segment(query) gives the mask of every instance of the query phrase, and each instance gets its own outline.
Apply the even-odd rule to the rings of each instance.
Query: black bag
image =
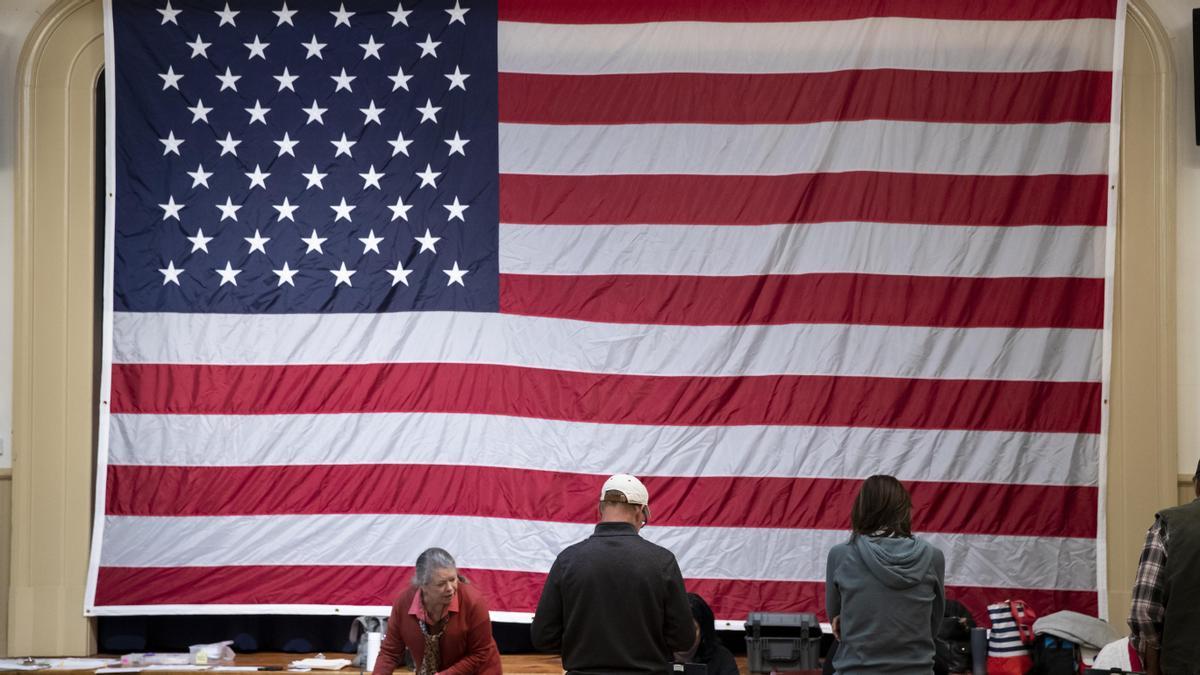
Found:
[[[962,603],[954,600],[947,600],[942,621],[935,639],[935,650],[934,671],[936,675],[970,672],[972,665],[970,642],[970,630],[977,626],[972,616]]]
[[[1080,649],[1076,643],[1050,634],[1043,634],[1037,636],[1034,642],[1032,652],[1033,667],[1026,675],[1077,675],[1080,671]]]

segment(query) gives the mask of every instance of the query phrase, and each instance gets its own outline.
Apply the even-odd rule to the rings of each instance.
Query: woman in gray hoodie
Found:
[[[942,551],[911,534],[911,498],[901,483],[891,475],[874,475],[864,481],[851,512],[852,533],[849,542],[832,547],[828,555],[826,577],[827,612],[839,643],[832,661],[838,675],[865,673],[930,674],[934,668],[935,638],[944,610],[944,557]]]

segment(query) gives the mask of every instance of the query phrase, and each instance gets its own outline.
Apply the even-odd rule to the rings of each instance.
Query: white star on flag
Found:
[[[273,205],[272,206],[278,213],[277,222],[288,220],[295,222],[293,215],[294,212],[299,206],[291,204],[286,196],[285,196],[281,204]]]
[[[273,141],[279,148],[278,156],[282,156],[286,154],[295,157],[294,148],[298,143],[298,141],[290,139],[289,133],[285,132],[284,137],[279,140]]]
[[[162,19],[160,25],[164,25],[169,22],[178,25],[176,18],[181,11],[179,10],[173,9],[171,3],[168,1],[164,7],[166,8],[155,10],[162,15]]]
[[[443,10],[450,15],[449,25],[458,22],[466,26],[465,15],[469,11],[469,8],[461,8],[460,2],[456,0],[455,8]]]
[[[316,58],[323,60],[322,50],[328,44],[318,42],[314,33],[309,43],[300,43],[307,50],[306,60],[315,56]]]
[[[234,140],[229,132],[228,131],[225,140],[218,139],[217,142],[222,148],[220,155],[231,154],[237,157],[237,146],[242,142],[239,140]]]
[[[206,237],[203,232],[202,228],[197,228],[197,232],[195,236],[186,238],[193,244],[191,252],[202,251],[208,254],[207,243],[213,240],[213,237]]]
[[[173,262],[174,261],[169,261],[167,268],[160,268],[158,271],[163,274],[163,280],[162,285],[166,285],[168,283],[173,283],[178,286],[180,284],[178,276],[184,272],[184,268],[175,268]]]
[[[237,286],[236,276],[241,273],[241,269],[233,269],[229,260],[224,269],[214,269],[221,277],[220,287],[228,283]]]
[[[245,108],[245,111],[251,115],[249,125],[259,121],[265,125],[267,124],[266,115],[271,109],[262,107],[260,101],[256,99],[255,104],[253,108]]]
[[[357,77],[348,75],[343,67],[339,75],[329,76],[335,81],[336,85],[335,92],[344,89],[348,92],[353,92],[351,85],[351,82]]]
[[[254,253],[256,250],[266,255],[265,245],[271,238],[262,237],[259,230],[255,228],[254,236],[244,238],[244,240],[250,244],[249,253]]]
[[[174,73],[173,68],[169,65],[168,72],[159,74],[159,77],[163,79],[163,83],[162,90],[164,91],[169,88],[173,88],[179,90],[178,82],[182,79],[183,75]]]
[[[392,26],[401,25],[408,26],[407,17],[413,12],[410,10],[404,10],[402,3],[397,5],[397,9],[388,12],[393,18]]]
[[[420,178],[422,182],[419,188],[429,186],[436,189],[436,178],[440,176],[442,172],[433,172],[429,163],[428,162],[424,172],[417,172],[416,175]]]
[[[373,229],[369,231],[368,237],[358,238],[364,247],[363,255],[369,252],[380,253],[378,246],[385,238],[375,236]]]
[[[308,118],[306,125],[315,121],[323,125],[324,124],[323,115],[328,109],[320,107],[315,99],[310,107],[301,109],[301,110],[307,114]]]
[[[206,172],[202,164],[198,164],[197,169],[187,174],[193,179],[192,188],[202,185],[206,188],[210,187],[206,180],[214,174],[211,172]]]
[[[356,270],[347,270],[344,261],[342,261],[338,270],[329,270],[335,277],[335,288],[343,283],[352,287],[351,277],[356,273]]]
[[[431,100],[427,98],[427,101],[424,107],[418,107],[417,111],[422,113],[422,120],[418,123],[423,123],[427,121],[432,121],[436,126],[437,122],[436,113],[443,108],[433,106]]]
[[[174,201],[173,196],[169,196],[168,204],[159,204],[160,208],[164,208],[164,214],[163,219],[164,221],[170,218],[174,218],[179,221],[179,212],[185,205]]]
[[[174,138],[173,130],[169,134],[168,138],[163,139],[159,139],[164,146],[163,156],[172,153],[178,156],[180,155],[179,148],[185,140]]]
[[[256,56],[266,60],[265,50],[269,45],[269,43],[262,43],[258,35],[255,35],[253,43],[244,43],[244,46],[249,49],[249,55],[248,60],[253,60]]]
[[[281,26],[286,23],[294,27],[294,23],[292,21],[292,17],[298,12],[295,10],[289,10],[286,2],[284,2],[280,10],[274,10],[272,13],[278,17],[277,27]]]
[[[450,146],[449,155],[459,154],[465,157],[465,145],[471,141],[461,138],[458,132],[456,132],[454,138],[443,141]]]
[[[309,237],[300,239],[307,245],[306,253],[315,252],[323,254],[322,245],[328,239],[326,238],[319,237],[317,232],[314,228]]]
[[[386,109],[376,107],[374,100],[370,100],[368,108],[359,108],[360,112],[364,114],[365,118],[364,122],[364,126],[373,122],[377,124],[382,124],[380,117],[381,113]]]
[[[394,221],[398,218],[408,221],[407,212],[414,207],[411,205],[403,204],[402,197],[398,195],[395,204],[387,207],[391,209],[393,214],[391,220]]]
[[[404,154],[405,156],[409,156],[408,147],[414,141],[404,139],[402,132],[398,132],[396,140],[390,140],[387,142],[393,146],[393,157],[397,154]]]
[[[344,4],[339,4],[339,10],[330,12],[335,18],[335,22],[334,27],[345,24],[345,26],[350,27],[350,17],[354,15],[354,12],[349,12],[345,10]]]
[[[298,78],[298,76],[291,75],[286,65],[281,74],[273,76],[279,83],[277,91],[281,92],[285,89],[295,92],[294,83]]]
[[[413,238],[422,245],[418,253],[429,251],[436,254],[435,244],[442,239],[441,238],[432,236],[430,231],[427,227],[423,237],[417,237]]]
[[[364,51],[363,61],[372,57],[378,60],[382,60],[378,51],[384,46],[384,43],[376,43],[374,40],[373,35],[369,35],[368,42],[366,43],[360,43],[359,45]]]
[[[241,77],[232,73],[230,68],[227,66],[224,75],[217,75],[217,79],[222,83],[222,85],[219,91],[223,91],[227,89],[231,89],[236,92],[237,88],[236,83]]]
[[[227,219],[231,219],[237,222],[237,211],[243,206],[232,204],[231,197],[227,197],[226,204],[217,204],[216,206],[222,213],[220,220],[222,222]]]
[[[440,42],[433,41],[431,35],[427,34],[425,41],[421,43],[417,43],[417,46],[421,47],[422,53],[419,58],[423,58],[428,55],[433,56],[436,60],[437,56],[436,49],[442,43]]]
[[[461,204],[457,196],[454,199],[453,204],[447,204],[443,205],[449,212],[448,221],[456,218],[465,223],[464,212],[470,206]]]
[[[351,211],[357,207],[354,205],[348,205],[344,197],[342,197],[339,205],[331,205],[331,209],[335,210],[335,223],[345,218],[348,222],[352,222]]]
[[[277,270],[272,270],[279,278],[277,285],[279,287],[286,283],[294,287],[295,285],[293,279],[299,270],[290,269],[288,263],[285,261],[282,268]]]
[[[198,33],[193,42],[187,44],[192,48],[192,52],[190,58],[196,58],[197,56],[201,56],[208,58],[206,50],[213,43],[204,42]]]
[[[323,190],[323,178],[328,174],[319,172],[315,163],[310,172],[302,175],[307,179],[308,183],[306,188],[316,187]]]
[[[452,269],[444,270],[442,271],[448,275],[447,287],[448,286],[455,284],[465,287],[463,278],[469,271],[460,269],[457,261],[455,261]]]
[[[245,174],[251,181],[249,190],[257,186],[266,189],[265,180],[271,173],[263,172],[257,163],[253,172],[245,173]]]
[[[410,286],[407,279],[412,272],[412,270],[407,270],[403,268],[402,263],[398,261],[394,270],[386,270],[392,277],[392,286],[394,286],[398,283],[402,283],[406,286]]]
[[[351,150],[351,147],[356,144],[356,141],[352,141],[347,139],[344,131],[341,136],[340,140],[329,141],[336,147],[335,157],[345,154],[349,157],[353,157]]]
[[[405,75],[402,67],[398,67],[396,75],[387,76],[394,82],[393,91],[403,88],[404,90],[409,91],[408,82],[415,76],[409,75]]]
[[[218,27],[228,24],[236,27],[236,23],[234,17],[241,12],[231,10],[228,3],[225,2],[224,11],[214,11],[221,19]]]
[[[446,74],[445,77],[450,80],[450,84],[449,89],[452,90],[456,88],[466,91],[465,81],[471,75],[462,73],[459,67],[456,65],[454,73]]]
[[[371,187],[378,189],[382,189],[379,180],[386,174],[382,173],[376,172],[373,163],[369,168],[368,172],[364,173],[359,173],[359,175],[364,181],[363,190],[367,189]]]
[[[203,121],[208,124],[207,114],[213,110],[213,108],[204,106],[202,99],[198,99],[196,105],[187,109],[193,113],[192,123]]]

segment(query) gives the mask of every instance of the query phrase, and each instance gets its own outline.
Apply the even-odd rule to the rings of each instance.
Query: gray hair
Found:
[[[444,569],[450,569],[457,570],[457,565],[452,555],[442,548],[433,547],[424,551],[417,558],[412,582],[413,586],[422,586],[428,584],[431,580],[435,570]]]

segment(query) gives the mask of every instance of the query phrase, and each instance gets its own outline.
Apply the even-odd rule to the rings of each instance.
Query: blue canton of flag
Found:
[[[440,2],[396,3],[294,0],[284,3],[157,0],[114,3],[113,20],[117,47],[116,190],[114,303],[117,311],[256,313],[366,312],[417,310],[498,310],[498,211],[496,7]],[[119,114],[125,107],[145,115]]]

